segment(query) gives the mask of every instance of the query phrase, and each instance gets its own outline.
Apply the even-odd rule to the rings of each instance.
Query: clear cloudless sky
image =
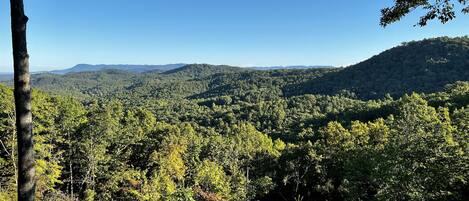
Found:
[[[457,19],[445,25],[434,22],[423,28],[412,26],[418,22],[419,13],[415,13],[386,28],[379,27],[380,9],[392,4],[392,0],[25,0],[26,12],[29,17],[28,36],[31,70],[37,71],[66,68],[79,63],[102,64],[143,64],[196,63],[225,64],[240,66],[297,65],[326,65],[345,66],[359,62],[405,41],[441,36],[463,36],[469,34],[469,15],[458,15]],[[0,0],[0,72],[12,72],[12,66],[9,1]]]

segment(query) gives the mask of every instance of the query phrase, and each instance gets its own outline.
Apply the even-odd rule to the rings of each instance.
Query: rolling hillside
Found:
[[[413,91],[422,92],[433,92],[441,90],[445,85],[459,81],[465,81],[469,80],[469,37],[464,37],[454,38],[443,37],[418,41],[408,42],[384,52],[358,64],[345,68],[337,72],[330,73],[320,78],[312,80],[285,88],[286,95],[298,95],[307,93],[318,94],[335,94],[347,91],[355,93],[358,97],[368,99],[383,97],[387,93],[393,96],[399,96]]]
[[[220,66],[204,64],[192,64],[165,71],[153,71],[141,73],[135,73],[123,70],[106,70],[91,72],[70,73],[61,75],[47,73],[33,75],[33,83],[36,88],[61,94],[71,94],[86,97],[121,97],[122,95],[135,97],[168,98],[174,97],[187,98],[209,98],[224,95],[257,94],[254,96],[295,96],[305,94],[319,94],[330,95],[339,94],[362,99],[369,99],[382,98],[387,94],[396,97],[415,91],[429,93],[441,91],[445,85],[460,81],[469,81],[469,37],[452,38],[442,37],[418,41],[408,42],[388,50],[367,60],[345,68],[337,68],[262,70],[257,70],[227,66]]]
[[[191,65],[186,65],[182,67],[167,71],[162,73],[163,75],[180,77],[197,78],[201,78],[206,77],[210,75],[217,74],[223,74],[241,72],[247,71],[251,71],[251,69],[221,65],[198,64],[189,64]]]

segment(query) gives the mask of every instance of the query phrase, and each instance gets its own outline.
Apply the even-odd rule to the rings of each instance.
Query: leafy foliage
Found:
[[[456,17],[455,4],[456,3],[458,4],[457,7],[461,7],[461,13],[465,14],[469,13],[469,6],[467,0],[394,0],[394,5],[390,7],[385,8],[381,10],[382,15],[380,24],[383,26],[386,26],[392,23],[400,20],[400,19],[416,9],[421,8],[427,12],[421,17],[418,23],[419,26],[423,26],[427,25],[428,21],[436,19],[442,23],[446,23]]]
[[[362,99],[371,99],[380,98],[388,94],[394,97],[399,97],[406,93],[417,92],[431,93],[443,90],[444,86],[451,84],[457,81],[468,81],[469,77],[469,60],[467,59],[469,55],[469,37],[454,38],[442,37],[440,38],[428,39],[421,41],[408,42],[384,52],[365,61],[346,68],[340,71],[326,74],[318,79],[314,79],[306,83],[302,83],[295,87],[300,89],[292,92],[295,95],[307,93],[324,94],[342,94],[345,92],[353,94]]]

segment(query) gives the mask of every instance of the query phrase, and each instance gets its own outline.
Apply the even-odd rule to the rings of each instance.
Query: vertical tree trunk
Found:
[[[11,19],[12,37],[14,64],[14,89],[16,116],[17,141],[18,145],[18,200],[23,201],[33,201],[35,194],[35,165],[32,132],[31,96],[31,92],[29,68],[29,56],[27,51],[26,32],[26,26],[28,19],[24,12],[23,0],[10,0],[11,12]]]
[[[69,158],[69,162],[70,180],[70,196],[71,200],[75,200],[74,195],[74,188],[73,168],[73,161],[72,157],[73,155],[72,138],[70,132],[68,134],[68,140],[70,153]]]

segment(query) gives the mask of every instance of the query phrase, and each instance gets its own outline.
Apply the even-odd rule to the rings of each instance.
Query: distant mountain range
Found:
[[[159,72],[176,71],[180,68],[192,65],[192,64],[176,63],[178,64],[152,65],[139,65],[117,64],[100,64],[96,65],[88,64],[79,64],[72,67],[60,70],[45,71],[37,72],[33,72],[33,74],[49,73],[54,74],[64,75],[70,73],[93,72],[103,71],[108,70],[117,70],[135,73],[155,72]],[[295,66],[281,66],[249,67],[245,67],[245,69],[262,70],[269,70],[292,69],[305,69],[328,68],[333,68],[333,66],[321,65],[308,66],[304,65],[297,65]],[[0,73],[0,81],[5,81],[13,79],[13,73]],[[230,67],[228,66],[220,65],[219,67]],[[218,68],[214,68],[215,70]]]
[[[178,63],[178,64],[154,65],[133,65],[117,64],[113,65],[103,64],[97,65],[83,64],[79,64],[71,68],[60,70],[49,71],[50,73],[57,74],[62,74],[84,72],[90,72],[106,70],[119,70],[137,73],[152,72],[150,71],[164,72],[174,70],[191,64]],[[257,70],[268,70],[289,69],[300,69],[323,68],[330,68],[333,66],[319,66],[321,65],[314,66],[310,66],[299,65],[295,66],[277,66],[255,67],[245,67],[247,68]]]
[[[250,93],[249,98],[255,99],[260,96],[259,91],[265,91],[267,95],[274,93],[286,97],[303,95],[304,94],[341,95],[363,99],[372,99],[381,98],[388,94],[395,98],[407,93],[418,92],[431,93],[442,90],[446,85],[460,81],[469,81],[469,37],[463,37],[453,38],[441,37],[416,41],[408,42],[383,52],[357,64],[343,68],[328,68],[328,66],[315,66],[265,67],[243,68],[219,65],[197,64],[178,64],[146,66],[132,65],[78,65],[70,69],[45,73],[38,73],[32,76],[32,84],[39,89],[46,91],[64,91],[93,96],[97,94],[104,96],[112,96],[130,93],[134,96],[165,98],[175,96],[193,98],[212,98],[217,96]],[[0,75],[4,77],[9,75]]]
[[[154,65],[134,65],[118,64],[114,65],[102,64],[97,65],[83,64],[79,64],[71,68],[60,70],[49,71],[51,72],[49,73],[58,74],[76,73],[81,72],[89,72],[107,70],[119,70],[137,73],[141,73],[145,72],[156,71],[162,72],[174,69],[179,68],[186,65],[181,63],[179,64]]]
[[[13,74],[11,73],[0,73],[0,81],[4,81],[9,80],[13,78]]]

